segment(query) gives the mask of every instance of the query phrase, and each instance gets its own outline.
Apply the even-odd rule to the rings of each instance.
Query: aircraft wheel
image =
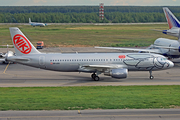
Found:
[[[91,77],[93,80],[96,76],[96,74],[92,74]]]
[[[99,81],[100,78],[97,76],[95,76],[94,79],[94,81]]]
[[[152,76],[150,76],[151,81],[153,79],[155,78]]]

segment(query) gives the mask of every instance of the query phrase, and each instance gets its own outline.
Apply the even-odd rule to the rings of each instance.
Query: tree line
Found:
[[[80,13],[95,13],[99,11],[99,6],[0,6],[0,13],[13,13],[11,14],[20,13],[54,13],[58,12],[63,13],[73,13],[71,12]],[[105,6],[105,12],[122,12],[131,13],[129,12],[142,13],[140,12],[150,13],[154,12],[163,13],[162,6]],[[180,6],[168,6],[169,9],[173,11],[173,13],[179,13],[180,11]]]
[[[0,13],[0,23],[27,23],[29,22],[29,18],[31,18],[31,21],[37,22],[50,23],[137,23],[156,22],[167,22],[163,13],[125,13],[113,12],[111,13],[106,13],[105,16],[104,20],[100,20],[98,14],[99,13],[18,13],[14,14],[8,13]],[[180,14],[176,14],[177,17],[180,18]]]
[[[163,12],[162,7],[132,7],[116,6],[112,7],[110,6],[105,7],[106,11],[104,15],[104,20],[100,20],[99,17],[98,9],[97,5],[96,7],[91,6],[87,7],[83,6],[76,10],[77,6],[73,7],[54,7],[50,6],[46,7],[37,7],[32,6],[34,7],[0,7],[0,23],[27,23],[29,22],[29,18],[31,18],[32,22],[55,23],[135,23],[156,22],[166,22],[166,20]],[[180,20],[180,11],[179,12],[174,12],[174,10],[179,11],[180,7],[169,7],[170,9],[173,8],[172,12],[174,13],[176,17]],[[57,8],[67,8],[63,10],[67,12],[57,12],[62,10]],[[10,8],[9,10],[6,8]],[[4,8],[3,10],[1,9]]]

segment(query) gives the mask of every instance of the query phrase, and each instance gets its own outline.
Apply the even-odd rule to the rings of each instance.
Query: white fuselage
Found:
[[[43,23],[39,23],[31,22],[31,24],[30,22],[31,26],[37,26],[44,27],[46,25]]]
[[[119,53],[89,53],[71,54],[73,53],[65,54],[45,54],[41,53],[43,54],[24,55],[20,57],[22,58],[29,59],[29,61],[18,60],[18,57],[14,56],[8,57],[8,60],[26,65],[49,70],[65,72],[78,72],[76,71],[83,72],[93,72],[97,70],[93,69],[84,69],[83,65],[84,66],[89,65],[110,65],[114,64],[118,65],[122,65],[122,68],[126,68],[131,71],[141,71],[160,70],[170,68],[173,66],[173,63],[164,57],[160,55],[155,54],[143,53],[123,53],[125,54]],[[120,58],[122,57],[120,56],[126,56],[124,57]],[[102,71],[104,71],[103,68]]]
[[[159,49],[162,55],[174,58],[179,58],[180,56],[180,45],[179,41],[175,40],[172,40],[164,38],[158,38],[154,43],[153,48],[158,49]],[[172,49],[162,48],[164,47],[171,47]],[[173,49],[174,47],[176,49]],[[159,46],[161,47],[158,47]]]

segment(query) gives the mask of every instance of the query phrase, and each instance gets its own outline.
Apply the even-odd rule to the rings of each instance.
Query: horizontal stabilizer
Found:
[[[151,29],[153,31],[163,32],[163,30]]]
[[[8,61],[19,62],[27,62],[31,60],[29,58],[25,58],[13,56],[12,57],[8,57],[7,59]]]
[[[0,62],[4,62],[6,60],[4,59],[0,59]]]

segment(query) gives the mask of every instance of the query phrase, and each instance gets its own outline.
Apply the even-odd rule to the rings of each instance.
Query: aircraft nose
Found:
[[[167,62],[169,63],[169,68],[172,68],[174,65],[175,64],[171,61]]]

